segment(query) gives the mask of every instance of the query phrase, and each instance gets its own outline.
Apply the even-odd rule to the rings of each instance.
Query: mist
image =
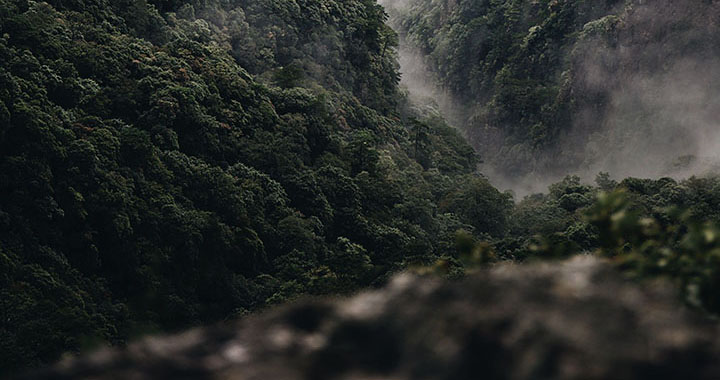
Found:
[[[412,100],[419,104],[428,104],[429,98],[452,124],[462,130],[486,162],[479,168],[498,188],[512,190],[518,199],[528,194],[547,191],[547,186],[569,175],[578,175],[586,182],[592,182],[599,172],[607,172],[615,179],[630,177],[652,178],[667,177],[678,179],[720,173],[720,47],[712,37],[719,34],[720,7],[717,2],[697,2],[693,5],[664,0],[651,2],[639,1],[622,2],[613,13],[617,19],[613,38],[603,35],[583,35],[564,53],[570,63],[571,90],[576,97],[593,101],[578,101],[573,110],[571,126],[563,130],[551,145],[536,149],[506,140],[503,126],[488,127],[475,122],[472,117],[476,104],[458,102],[429,69],[421,50],[401,32],[399,52],[402,77],[401,85],[407,89]],[[391,15],[390,26],[400,31],[399,19],[416,0],[380,0]],[[449,7],[456,3],[442,2],[439,6]]]
[[[428,65],[424,53],[413,43],[408,41],[408,37],[402,30],[400,23],[402,14],[412,6],[414,0],[378,0],[379,4],[383,6],[389,15],[388,25],[398,32],[399,44],[397,51],[401,77],[400,86],[412,104],[420,114],[441,114],[448,124],[456,126],[462,123],[467,110],[462,106],[462,102],[451,94],[434,75]]]
[[[717,18],[720,6],[706,2],[693,5],[668,1],[627,3],[619,12],[620,22],[616,40],[590,38],[579,43],[574,54],[577,83],[575,90],[604,95],[608,102],[599,108],[594,104],[587,104],[574,115],[573,130],[560,144],[564,148],[581,145],[581,163],[578,170],[582,177],[591,178],[600,171],[608,172],[616,178],[633,177],[651,178],[666,177],[681,179],[696,175],[717,174],[720,161],[720,53],[714,38],[718,33]]]
[[[618,180],[628,177],[647,178],[669,177],[680,180],[695,176],[714,175],[720,173],[720,89],[716,78],[720,78],[720,60],[688,58],[665,64],[669,66],[658,73],[631,73],[616,77],[618,73],[598,68],[594,59],[588,59],[583,64],[594,87],[594,91],[607,93],[608,102],[600,113],[595,109],[581,109],[574,117],[573,129],[561,137],[556,147],[527,156],[527,151],[510,146],[504,148],[480,168],[497,187],[513,190],[517,197],[546,191],[548,186],[568,175],[578,175],[584,182],[591,183],[599,172],[606,172]],[[525,165],[531,166],[532,170],[517,176],[509,175],[497,161],[505,162],[508,157]]]
[[[653,75],[636,74],[621,88],[611,92],[610,105],[604,117],[603,130],[589,139],[585,146],[585,165],[587,169],[608,171],[620,176],[650,177],[669,176],[680,178],[698,174],[705,174],[720,162],[720,131],[717,114],[720,109],[720,89],[712,81],[720,75],[718,61],[682,60],[674,63],[666,72]]]

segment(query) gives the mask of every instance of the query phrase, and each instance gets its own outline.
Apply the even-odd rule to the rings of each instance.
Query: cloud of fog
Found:
[[[673,176],[678,177],[704,173],[720,161],[720,89],[715,78],[720,78],[720,60],[706,60],[683,59],[676,62],[669,63],[670,67],[664,72],[651,75],[639,74],[627,79],[627,83],[610,93],[610,104],[604,116],[603,131],[590,136],[585,146],[585,164],[589,169],[609,171],[620,177],[630,176],[643,177]]]
[[[599,109],[581,110],[575,116],[574,130],[562,137],[557,147],[531,155],[524,149],[503,148],[498,154],[498,159],[514,160],[533,167],[530,171],[519,176],[509,176],[492,161],[481,168],[496,186],[514,191],[518,197],[533,193],[544,192],[549,185],[569,174],[579,175],[585,182],[592,182],[599,172],[607,172],[617,179],[629,177],[652,178],[668,177],[683,179],[696,175],[720,174],[720,79],[720,59],[686,58],[664,63],[668,67],[657,73],[623,73],[607,71],[588,73],[588,77],[597,76],[595,91],[607,93],[607,104]],[[582,62],[590,70],[599,70],[593,60]]]
[[[413,0],[378,0],[378,3],[384,7],[389,14],[392,14],[397,12],[404,11],[412,4]]]
[[[438,82],[428,66],[424,55],[420,49],[408,42],[404,33],[400,32],[398,52],[401,77],[400,85],[407,93],[409,99],[422,114],[431,113],[441,113],[449,124],[454,125],[461,122],[463,110],[460,106],[460,102],[456,101],[450,93]],[[413,0],[378,0],[378,3],[384,7],[390,16],[388,23],[396,32],[401,30],[399,23],[402,16],[413,5]]]
[[[717,36],[719,32],[720,5],[716,2],[679,3],[668,0],[629,3],[619,14],[621,21],[617,35],[608,41],[601,38],[592,38],[578,44],[575,55],[577,63],[574,69],[578,84],[574,90],[592,94],[603,94],[607,104],[585,104],[574,116],[574,130],[560,144],[567,146],[580,144],[580,164],[577,169],[582,176],[591,178],[600,171],[610,172],[616,178],[633,177],[656,178],[666,176],[682,179],[690,176],[717,173],[720,166],[720,51]]]
[[[580,175],[586,182],[592,182],[599,172],[608,172],[616,179],[628,177],[658,178],[668,176],[678,179],[720,172],[720,43],[717,38],[720,33],[720,1],[674,2],[670,0],[657,0],[650,2],[637,0],[624,3],[617,13],[619,20],[617,34],[608,40],[603,36],[582,38],[571,52],[574,96],[581,99],[574,114],[572,128],[560,137],[556,145],[543,151],[533,151],[525,146],[498,146],[481,169],[497,187],[513,190],[518,198],[531,193],[547,191],[547,186],[570,174]],[[401,34],[400,59],[403,84],[411,94],[411,99],[423,105],[423,99],[432,99],[453,124],[461,126],[465,114],[458,103],[439,86],[426,66],[422,53],[405,42]],[[413,0],[380,0],[392,16],[408,10]],[[493,133],[471,131],[481,135],[487,147],[502,137],[489,137]]]

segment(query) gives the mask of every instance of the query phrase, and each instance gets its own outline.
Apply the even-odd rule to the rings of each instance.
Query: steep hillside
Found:
[[[720,176],[675,179],[664,176],[712,171],[716,163],[720,46],[717,38],[720,2],[694,0],[691,6],[668,1],[383,0],[393,19],[373,0],[52,0],[0,0],[0,374],[22,372],[95,347],[122,347],[136,337],[233,319],[306,295],[347,295],[367,287],[382,287],[394,273],[404,270],[456,279],[476,270],[500,285],[503,271],[484,271],[483,267],[592,253],[640,284],[664,277],[689,308],[717,315],[720,307]],[[474,335],[477,320],[455,318],[467,309],[479,314],[534,301],[532,290],[554,298],[556,289],[543,286],[568,269],[550,265],[516,269],[511,287],[523,290],[506,299],[502,285],[479,289],[489,303],[476,304],[472,294],[448,300],[443,295],[462,290],[462,285],[436,285],[435,305],[407,290],[383,317],[401,337],[394,341],[374,325],[350,325],[328,341],[331,352],[319,351],[321,366],[299,368],[330,378],[361,365],[424,365],[424,354],[383,362],[395,348],[412,347],[411,325],[433,336],[446,325],[459,340],[457,349],[488,354],[483,335]],[[663,371],[664,355],[703,359],[716,351],[673,350],[674,345],[661,346],[658,357],[620,343],[616,351]],[[632,322],[656,314],[631,301],[632,317],[619,311],[615,333],[635,332]],[[595,331],[596,309],[579,309],[576,331]],[[462,351],[443,359],[463,374],[478,374]],[[529,346],[506,348],[527,354],[552,343],[526,330]],[[673,327],[690,326],[672,302],[662,302]],[[426,319],[428,312],[464,304],[445,320]],[[547,193],[515,198],[494,188],[489,179],[522,195],[547,188]],[[299,324],[335,318],[330,305]],[[613,294],[613,286],[591,280],[594,294]],[[443,120],[443,113],[467,135],[477,150]],[[554,300],[546,314],[573,312]],[[265,339],[270,332],[249,327],[250,339]],[[639,342],[656,338],[654,327],[637,335]],[[688,335],[705,345],[704,328]],[[602,306],[614,307],[616,299],[603,296]],[[521,372],[507,356],[502,366]],[[648,175],[655,179],[623,178],[627,175]],[[468,323],[452,330],[458,319]]]
[[[399,35],[403,85],[420,99],[430,97],[484,155],[483,171],[494,184],[515,189],[519,201],[506,217],[508,229],[486,240],[458,234],[458,248],[473,264],[505,260],[522,261],[589,253],[609,257],[632,278],[668,277],[678,286],[688,304],[717,314],[720,296],[717,267],[719,191],[717,171],[720,80],[719,3],[715,1],[694,1],[680,4],[667,1],[516,1],[382,0]],[[466,217],[477,222],[486,219],[486,214],[469,211]],[[458,202],[457,213],[474,204],[466,198]],[[629,175],[654,178],[615,180]],[[585,178],[565,175],[575,172]],[[708,174],[697,179],[691,174]]]
[[[474,173],[478,157],[456,132],[440,121],[401,118],[395,107],[402,99],[397,93],[396,34],[384,25],[386,15],[374,1],[71,1],[0,0],[0,369],[12,371],[54,361],[63,353],[109,343],[122,345],[130,337],[226,319],[303,294],[343,293],[384,281],[388,274],[413,263],[431,263],[443,256],[453,260],[452,240],[455,229],[475,230],[475,234],[504,232],[510,200]],[[479,209],[499,210],[498,216],[473,226],[464,214],[453,214],[458,189],[477,192]]]
[[[591,179],[599,171],[610,171],[615,177],[668,175],[683,177],[716,169],[718,160],[717,114],[720,85],[718,72],[720,53],[719,33],[720,2],[699,0],[680,3],[669,1],[561,1],[385,0],[407,50],[415,49],[433,78],[452,98],[457,115],[454,123],[462,128],[486,159],[489,176],[502,186],[510,187],[523,194],[543,190],[546,185],[572,171]]]

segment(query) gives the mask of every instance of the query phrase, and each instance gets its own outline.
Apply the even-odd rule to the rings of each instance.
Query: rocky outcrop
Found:
[[[684,309],[668,289],[659,285],[636,285],[625,280],[608,265],[589,257],[578,257],[566,262],[525,265],[504,265],[478,273],[463,281],[447,282],[405,274],[399,275],[384,289],[363,293],[348,299],[300,302],[228,325],[197,329],[175,336],[150,338],[121,350],[108,350],[63,362],[50,369],[30,374],[27,378],[162,379],[355,379],[615,379],[720,379],[720,352],[716,325]]]

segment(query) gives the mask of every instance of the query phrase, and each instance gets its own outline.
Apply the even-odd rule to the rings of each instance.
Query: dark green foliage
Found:
[[[0,371],[12,372],[54,361],[63,354],[103,345],[120,345],[137,336],[236,317],[305,294],[345,294],[381,283],[396,271],[421,265],[457,278],[468,266],[594,252],[613,258],[639,277],[661,274],[676,279],[692,303],[717,312],[716,229],[698,219],[720,223],[720,179],[694,178],[685,181],[626,179],[618,183],[602,173],[592,187],[571,176],[550,187],[548,195],[531,195],[513,205],[512,195],[498,191],[476,169],[480,159],[459,133],[437,117],[426,117],[398,106],[409,102],[398,92],[397,35],[384,24],[386,13],[372,0],[48,1],[0,0]],[[525,139],[539,145],[551,140],[566,119],[569,105],[563,55],[553,53],[578,37],[572,33],[613,6],[613,2],[528,1],[458,1],[454,9],[435,9],[421,22],[406,26],[433,57],[435,69],[450,88],[468,98],[485,93],[472,120],[508,126],[510,139]],[[458,20],[431,39],[432,27],[448,14]],[[598,195],[624,188],[624,195]],[[667,210],[673,206],[689,214]]]
[[[720,274],[717,270],[720,258],[719,230],[716,221],[701,222],[692,212],[673,207],[657,210],[655,217],[645,215],[636,208],[629,193],[621,191],[602,195],[595,204],[587,212],[589,221],[598,228],[600,240],[599,254],[610,257],[626,272],[637,278],[645,278],[659,276],[670,278],[678,287],[689,304],[717,314],[720,309],[720,301],[718,297]]]
[[[611,11],[616,1],[461,1],[441,6],[430,0],[410,1],[411,7],[399,9],[395,15],[401,25],[401,33],[407,34],[408,40],[422,49],[441,83],[465,102],[482,105],[473,116],[479,119],[474,124],[480,126],[484,124],[501,128],[515,140],[526,139],[539,144],[550,140],[557,135],[556,125],[566,122],[568,107],[563,76],[565,53],[562,49],[574,41],[573,33],[593,18]]]
[[[506,232],[507,226],[506,215],[512,207],[512,197],[508,194],[500,193],[485,178],[470,177],[455,190],[442,199],[440,205],[442,211],[455,213],[465,222],[474,226],[477,233],[488,234],[492,236],[501,236]]]
[[[693,178],[680,182],[667,178],[656,180],[628,178],[610,188],[606,187],[612,182],[607,176],[599,175],[597,188],[580,184],[576,177],[568,177],[563,181],[550,187],[550,196],[538,195],[527,197],[515,207],[510,217],[511,233],[504,239],[495,241],[493,247],[500,259],[529,259],[565,257],[579,253],[593,253],[609,258],[628,274],[640,280],[661,276],[668,278],[675,283],[689,304],[716,314],[720,310],[718,272],[719,233],[720,217],[715,210],[720,206],[717,201],[719,177]],[[568,201],[582,198],[582,202]]]
[[[716,74],[719,51],[716,24],[709,23],[720,11],[717,2],[699,1],[681,5],[671,1],[508,0],[460,1],[413,0],[401,2],[386,2],[403,41],[420,52],[439,85],[450,93],[455,108],[461,110],[455,121],[498,173],[513,181],[530,173],[542,177],[599,167],[625,173],[631,172],[682,177],[693,172],[717,170],[698,155],[716,156],[700,149],[715,132],[704,120],[716,120],[718,83]],[[489,191],[482,191],[483,197],[472,194],[479,184],[454,188],[444,196],[440,206],[475,227],[477,233],[493,231],[493,238],[462,237],[455,248],[461,255],[484,258],[475,262],[482,265],[497,259],[523,260],[561,257],[581,253],[596,253],[610,258],[635,278],[668,277],[677,284],[690,304],[718,313],[717,226],[720,221],[717,177],[693,178],[685,180],[628,178],[616,183],[607,173],[599,173],[596,186],[583,185],[575,176],[550,186],[548,195],[530,195],[505,212],[498,211],[503,203]],[[703,95],[696,100],[674,101],[681,88],[697,88]],[[416,157],[422,158],[422,126],[415,124]],[[477,255],[491,250],[495,255]]]
[[[470,222],[471,215],[438,214],[438,201],[475,171],[476,156],[455,131],[440,121],[419,120],[427,126],[419,137],[413,123],[403,123],[396,113],[398,73],[395,54],[396,34],[385,25],[385,12],[373,1],[111,1],[101,0],[39,2],[0,0],[0,356],[2,373],[55,361],[61,354],[107,344],[122,344],[137,335],[221,320],[304,294],[345,293],[379,282],[410,263],[432,263],[452,248],[454,231]],[[473,190],[479,206],[495,191],[486,186]],[[501,232],[495,221],[487,221],[487,232]]]
[[[696,132],[707,127],[687,120],[714,120],[717,107],[718,74],[713,74],[720,52],[717,26],[707,21],[718,17],[720,9],[715,2],[697,0],[686,6],[667,0],[652,1],[586,0],[459,0],[455,1],[410,0],[399,2],[387,1],[393,24],[408,45],[421,53],[437,83],[452,95],[453,108],[459,110],[455,120],[491,166],[511,179],[532,173],[558,175],[597,166],[626,173],[671,172],[686,164],[704,143],[694,138]],[[682,102],[669,99],[680,90],[671,84],[701,89],[707,100]],[[617,154],[621,159],[608,158],[609,151]],[[627,163],[628,156],[637,162]]]

